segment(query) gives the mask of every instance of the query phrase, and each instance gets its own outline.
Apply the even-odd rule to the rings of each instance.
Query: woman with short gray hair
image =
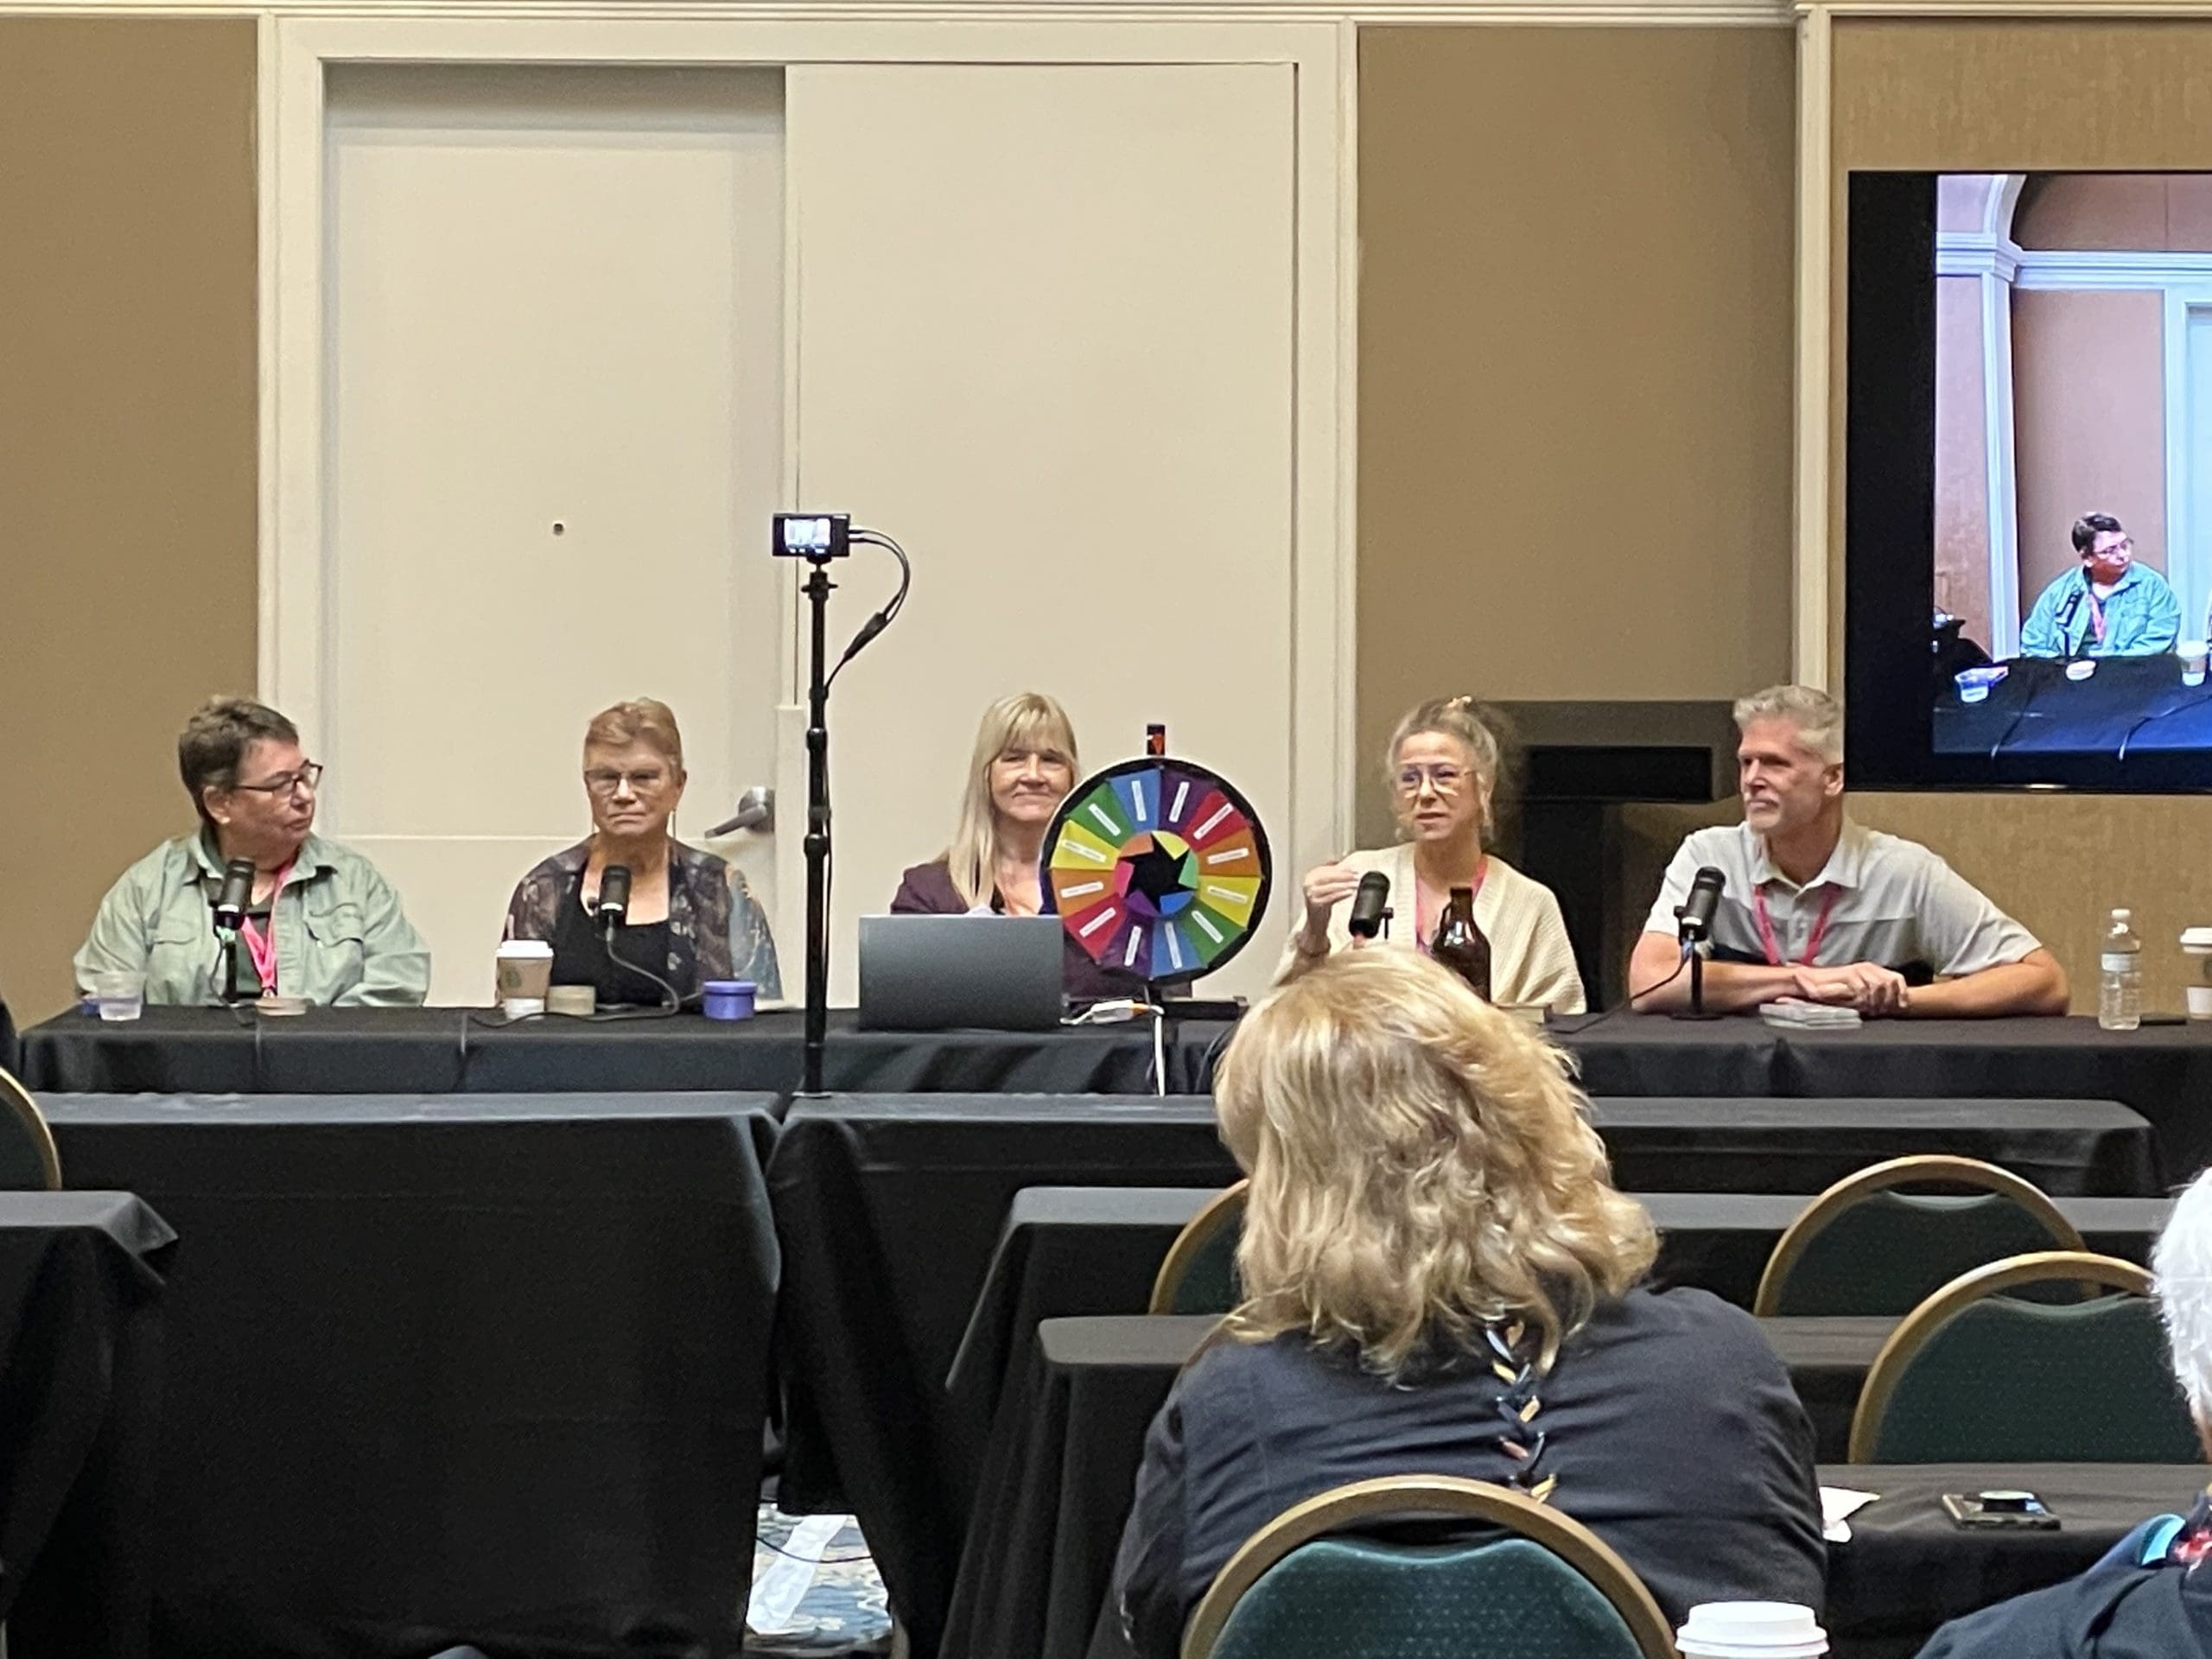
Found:
[[[200,821],[197,830],[165,842],[129,868],[104,897],[74,966],[78,987],[90,990],[97,975],[142,974],[147,1002],[186,1005],[283,995],[321,1006],[412,1006],[423,1002],[429,982],[429,952],[405,916],[398,894],[366,858],[312,833],[322,766],[304,756],[295,724],[276,710],[247,698],[216,698],[194,711],[178,739],[179,772]],[[212,906],[232,861],[251,863],[253,881],[234,950],[214,932]]]

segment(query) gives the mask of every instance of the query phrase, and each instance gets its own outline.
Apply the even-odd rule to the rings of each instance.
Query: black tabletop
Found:
[[[112,1093],[301,1093],[619,1092],[658,1090],[791,1092],[799,1084],[803,1017],[796,1011],[768,1012],[745,1021],[711,1021],[698,1014],[586,1020],[550,1015],[511,1023],[482,1008],[316,1009],[297,1016],[266,1017],[245,1009],[150,1007],[138,1021],[106,1022],[70,1012],[23,1033],[24,1082],[35,1090]],[[1149,1023],[1020,1033],[963,1031],[918,1033],[858,1031],[849,1011],[832,1012],[824,1077],[833,1090],[898,1091],[1145,1092],[1156,1088],[1153,1036]],[[1167,1039],[1170,1088],[1191,1086],[1228,1029],[1215,1023],[1170,1021]]]
[[[17,1653],[86,1655],[87,1659],[144,1659],[149,1651],[152,1580],[146,1563],[153,1527],[152,1468],[161,1402],[161,1295],[173,1230],[139,1198],[125,1192],[0,1192],[0,1615]]]
[[[1028,1373],[1011,1384],[1000,1414],[948,1627],[944,1649],[976,1659],[1074,1659],[1121,1655],[1110,1618],[1100,1618],[1147,1428],[1183,1360],[1214,1323],[1206,1318],[1065,1319],[1045,1324]],[[2082,1570],[2147,1515],[2186,1507],[2207,1475],[2203,1468],[2132,1465],[1848,1467],[1822,1466],[1822,1483],[1884,1495],[1853,1518],[1852,1541],[1831,1546],[1829,1624],[1840,1656],[1909,1655],[1945,1618]],[[2036,1491],[2060,1513],[2065,1527],[2056,1535],[1980,1534],[1955,1529],[1939,1509],[1942,1492],[2024,1486]],[[1800,1365],[1857,1363],[1878,1341],[1883,1320],[1770,1321],[1770,1336]]]
[[[45,1103],[71,1179],[141,1191],[185,1237],[169,1275],[164,1426],[156,1461],[156,1651],[408,1659],[467,1641],[496,1658],[666,1655],[734,1647],[747,1595],[765,1423],[777,1255],[761,1169],[774,1127],[771,1096],[733,1095],[175,1098],[49,1096]]]

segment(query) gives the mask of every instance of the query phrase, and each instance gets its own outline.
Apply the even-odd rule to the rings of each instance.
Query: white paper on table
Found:
[[[800,1520],[773,1560],[754,1582],[748,1602],[746,1623],[753,1632],[765,1636],[787,1633],[799,1604],[813,1582],[822,1557],[830,1541],[853,1518],[843,1515],[813,1515]]]
[[[1849,1489],[1821,1486],[1820,1491],[1823,1516],[1824,1539],[1831,1542],[1848,1542],[1852,1535],[1847,1518],[1865,1506],[1877,1500],[1878,1494]]]

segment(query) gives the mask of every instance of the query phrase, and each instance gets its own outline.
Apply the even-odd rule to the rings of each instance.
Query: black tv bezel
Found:
[[[1936,751],[1929,631],[1934,604],[1937,172],[1853,169],[1847,175],[1846,387],[1844,480],[1846,767],[1854,789],[1916,791],[2064,791],[2103,794],[2212,793],[2212,750],[2113,755],[2056,753],[2007,756]]]

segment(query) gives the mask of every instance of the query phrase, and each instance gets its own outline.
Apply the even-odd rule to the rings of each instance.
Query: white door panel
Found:
[[[913,595],[900,621],[837,682],[830,716],[836,838],[833,1001],[850,1000],[856,917],[886,908],[902,868],[941,851],[952,826],[978,713],[993,697],[1027,688],[1059,696],[1074,718],[1085,771],[1141,753],[1146,721],[1167,722],[1172,752],[1216,768],[1249,796],[1278,846],[1277,893],[1262,938],[1205,989],[1255,989],[1272,969],[1295,885],[1292,846],[1295,71],[1287,64],[1030,66],[795,66],[789,73],[789,188],[795,221],[799,504],[852,513],[900,538],[915,560]],[[840,644],[890,588],[890,561],[863,550],[840,569],[833,637]]]
[[[784,598],[762,548],[781,469],[781,77],[778,72],[379,67],[333,72],[328,118],[327,313],[330,352],[322,751],[330,762],[325,828],[370,852],[398,885],[434,955],[433,1001],[482,1001],[506,893],[533,859],[588,830],[578,760],[585,721],[607,703],[643,695],[669,702],[683,726],[690,779],[679,835],[726,817],[742,789],[772,779]],[[748,841],[729,848],[772,903],[773,849]]]

